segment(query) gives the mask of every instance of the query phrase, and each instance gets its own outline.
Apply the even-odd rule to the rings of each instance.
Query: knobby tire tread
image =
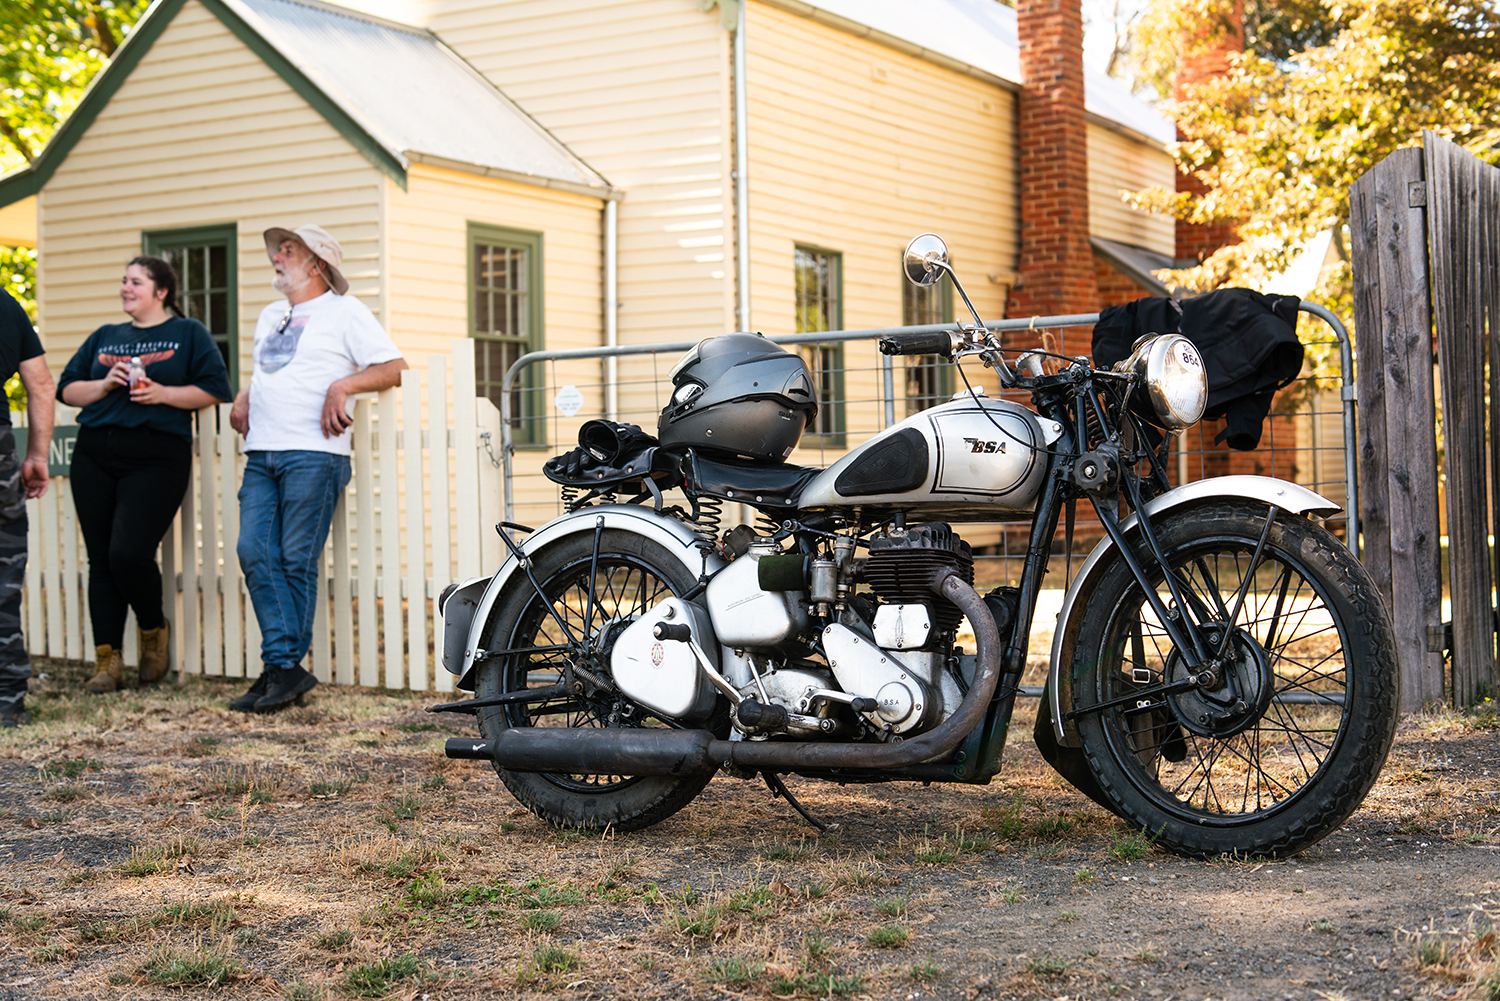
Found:
[[[1337,828],[1356,810],[1378,777],[1396,733],[1397,651],[1389,616],[1370,576],[1347,549],[1321,527],[1291,514],[1280,514],[1278,541],[1298,538],[1298,545],[1281,549],[1324,577],[1330,612],[1339,611],[1344,631],[1345,672],[1354,671],[1345,696],[1352,701],[1329,758],[1288,803],[1261,820],[1242,824],[1193,824],[1169,814],[1138,789],[1103,735],[1103,713],[1080,717],[1082,748],[1095,779],[1124,819],[1146,832],[1158,845],[1189,856],[1212,857],[1227,855],[1282,857],[1298,854]],[[1157,526],[1169,558],[1175,550],[1191,545],[1193,532],[1202,532],[1209,521],[1248,519],[1243,525],[1254,526],[1265,518],[1265,506],[1222,501],[1174,515]],[[1117,566],[1101,577],[1099,587],[1084,600],[1108,599],[1110,610],[1126,598],[1134,580],[1117,556]],[[1075,651],[1074,668],[1100,648],[1103,627],[1085,624]],[[1080,707],[1098,691],[1097,662],[1076,677],[1074,703]]]

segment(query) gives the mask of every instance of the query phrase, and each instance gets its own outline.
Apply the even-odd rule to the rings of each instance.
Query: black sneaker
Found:
[[[229,706],[231,710],[246,713],[254,712],[256,704],[261,697],[265,695],[270,681],[270,676],[275,669],[269,665],[265,665],[262,673],[254,682],[247,692],[230,701]]]
[[[286,669],[267,670],[266,675],[272,676],[265,694],[255,703],[254,712],[263,714],[275,711],[295,701],[318,684],[316,677],[299,666],[294,666]]]
[[[24,697],[12,703],[8,703],[0,707],[0,728],[13,728],[30,723],[29,713],[25,709]]]

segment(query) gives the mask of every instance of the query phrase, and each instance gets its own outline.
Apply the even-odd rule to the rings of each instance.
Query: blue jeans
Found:
[[[268,667],[287,668],[300,665],[310,646],[318,588],[319,566],[337,501],[351,476],[350,457],[317,451],[250,451],[239,493],[240,525],[237,553],[262,636],[262,660]]]

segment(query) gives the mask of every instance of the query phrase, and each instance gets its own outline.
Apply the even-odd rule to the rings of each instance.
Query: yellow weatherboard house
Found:
[[[461,336],[474,339],[477,392],[496,400],[505,368],[525,351],[690,340],[743,328],[776,334],[951,319],[952,297],[914,293],[899,276],[899,253],[910,236],[927,229],[944,235],[983,315],[1000,318],[1025,270],[1021,221],[1027,171],[1018,108],[1023,96],[1016,10],[993,0],[358,0],[348,8],[311,0],[156,0],[36,162],[0,178],[0,240],[39,248],[38,321],[56,368],[97,325],[118,319],[113,289],[123,263],[143,249],[171,256],[184,274],[185,300],[219,340],[237,384],[247,375],[254,319],[275,294],[260,233],[268,226],[318,222],[342,241],[351,293],[364,299],[415,365]],[[1106,79],[1088,76],[1085,107],[1087,215],[1101,291],[1112,274],[1137,294],[1163,291],[1149,271],[1173,263],[1173,222],[1128,208],[1120,192],[1173,183],[1172,126]],[[652,428],[669,360],[567,360],[525,370],[514,433],[518,505],[549,503],[550,485],[532,474],[546,455],[571,445],[572,429],[589,417],[618,416]],[[859,421],[845,410],[877,396],[873,344],[804,348],[826,404],[791,461],[822,465],[840,453]],[[912,375],[904,388],[914,407],[953,389],[939,377]]]

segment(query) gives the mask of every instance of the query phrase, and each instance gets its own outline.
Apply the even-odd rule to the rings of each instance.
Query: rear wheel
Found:
[[[493,740],[505,728],[528,726],[573,727],[624,727],[667,726],[615,692],[609,678],[610,653],[617,637],[633,621],[663,599],[681,594],[696,584],[696,576],[661,545],[627,532],[605,530],[599,537],[596,557],[594,534],[586,533],[563,540],[537,553],[531,568],[542,594],[523,577],[512,581],[508,594],[497,602],[480,642],[490,653],[477,674],[476,697],[556,685],[570,664],[577,668],[573,691],[539,701],[479,710],[482,735]],[[560,826],[597,829],[609,826],[625,831],[651,826],[681,809],[709,783],[712,772],[682,776],[640,776],[513,772],[497,767],[501,780],[521,803],[547,822]],[[708,725],[721,736],[727,735],[727,712],[721,708]]]
[[[1166,696],[1150,690],[1189,678],[1188,661],[1173,644],[1129,569],[1118,557],[1088,600],[1090,613],[1080,631],[1073,662],[1074,702],[1083,749],[1094,778],[1121,815],[1173,851],[1208,857],[1230,852],[1283,856],[1304,850],[1342,823],[1358,806],[1378,775],[1395,733],[1396,653],[1390,620],[1368,575],[1348,550],[1322,528],[1299,516],[1277,513],[1258,564],[1251,566],[1270,510],[1252,502],[1218,502],[1164,518],[1154,525],[1191,618],[1200,624],[1210,655],[1211,679]],[[1147,567],[1155,590],[1171,613],[1178,615],[1161,567]]]

